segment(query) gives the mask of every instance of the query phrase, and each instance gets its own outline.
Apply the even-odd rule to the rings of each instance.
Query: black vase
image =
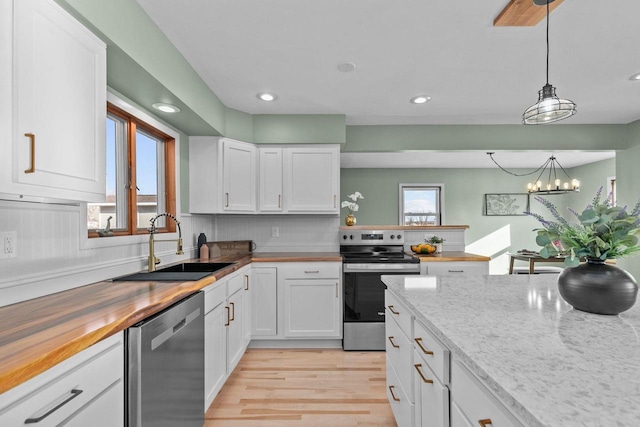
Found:
[[[616,315],[629,309],[635,304],[638,291],[638,286],[633,277],[624,270],[612,265],[606,264],[601,260],[588,260],[587,262],[576,267],[567,268],[559,275],[558,282],[559,293],[564,299],[568,303],[576,309],[591,313],[611,315]]]

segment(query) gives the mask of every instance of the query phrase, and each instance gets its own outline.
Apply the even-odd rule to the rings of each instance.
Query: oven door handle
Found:
[[[343,272],[346,273],[420,273],[420,263],[410,264],[403,263],[393,264],[347,264],[343,264]]]

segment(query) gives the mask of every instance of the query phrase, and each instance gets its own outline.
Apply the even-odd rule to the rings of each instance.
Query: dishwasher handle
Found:
[[[186,326],[190,323],[197,319],[201,314],[200,308],[197,308],[176,323],[168,326],[158,331],[154,331],[155,335],[151,340],[151,350],[153,351],[182,330]]]

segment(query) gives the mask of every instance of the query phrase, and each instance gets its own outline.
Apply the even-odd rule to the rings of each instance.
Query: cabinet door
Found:
[[[125,399],[123,381],[120,381],[104,392],[98,398],[93,400],[83,407],[69,419],[58,425],[68,427],[84,427],[88,426],[97,427],[114,427],[124,425],[123,415],[124,413],[124,401]]]
[[[244,339],[242,323],[244,306],[243,303],[243,291],[241,290],[229,297],[227,306],[229,315],[227,330],[227,371],[229,375],[232,372],[242,356],[245,348],[244,343]]]
[[[442,384],[431,370],[424,364],[420,355],[416,352],[414,355],[413,372],[413,380],[415,396],[415,415],[416,425],[424,427],[449,427],[449,391],[447,387]]]
[[[341,333],[341,311],[339,279],[306,279],[294,280],[285,280],[284,289],[284,336],[289,337],[308,337],[341,338]]]
[[[13,142],[13,181],[22,184],[31,195],[99,202],[105,199],[106,57],[106,49],[104,44],[53,1],[21,0],[14,2],[14,61],[13,86],[14,90],[13,109],[14,119]]]
[[[221,304],[205,315],[205,364],[204,368],[205,376],[205,406],[204,410],[206,411],[223,385],[227,374],[227,347],[226,332],[227,314],[228,310],[226,304]]]
[[[307,212],[338,213],[339,172],[339,148],[332,146],[316,146],[312,147],[293,147],[285,149],[285,207],[288,212]]]
[[[256,208],[256,147],[252,144],[229,140],[224,139],[223,144],[223,210],[230,212],[255,212]]]
[[[253,292],[252,270],[248,269],[242,276],[244,283],[242,291],[242,319],[243,341],[243,347],[246,348],[250,342],[252,335],[252,308]]]
[[[283,155],[282,148],[276,147],[260,147],[259,148],[259,211],[264,212],[283,212]]]
[[[252,332],[253,336],[275,336],[277,333],[277,268],[273,267],[263,268],[252,268],[252,301],[253,317]]]

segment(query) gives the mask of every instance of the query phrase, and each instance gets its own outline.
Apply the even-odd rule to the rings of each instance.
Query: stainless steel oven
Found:
[[[343,286],[344,290],[343,329],[343,350],[385,350],[385,326],[384,291],[386,287],[381,280],[382,275],[420,274],[419,259],[404,253],[404,235],[402,230],[389,230],[358,229],[354,230],[340,230],[340,251],[343,258]]]

